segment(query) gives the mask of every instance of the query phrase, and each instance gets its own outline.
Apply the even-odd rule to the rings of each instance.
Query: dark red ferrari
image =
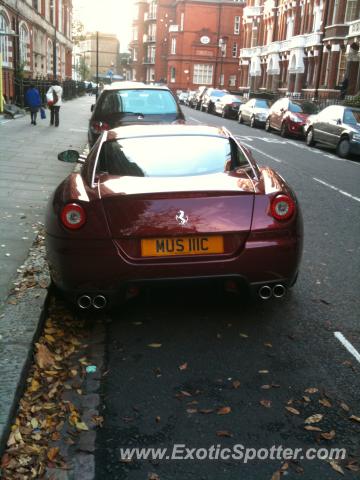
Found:
[[[251,154],[226,129],[204,126],[170,125],[149,125],[145,126],[126,126],[103,133],[86,158],[71,149],[58,155],[62,161],[83,163],[80,173],[72,173],[59,185],[49,202],[46,221],[46,239],[48,260],[54,284],[81,308],[101,309],[135,292],[145,284],[159,282],[216,279],[232,285],[245,284],[262,299],[281,298],[296,281],[301,257],[303,229],[300,207],[293,192],[280,175],[270,168],[258,166]]]

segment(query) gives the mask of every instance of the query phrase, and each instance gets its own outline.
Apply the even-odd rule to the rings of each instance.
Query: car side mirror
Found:
[[[78,151],[74,150],[67,150],[58,154],[58,160],[68,163],[78,163],[82,164],[85,163],[86,157],[86,156],[80,154]]]
[[[95,104],[92,104],[91,107],[91,112],[93,112],[95,107]]]

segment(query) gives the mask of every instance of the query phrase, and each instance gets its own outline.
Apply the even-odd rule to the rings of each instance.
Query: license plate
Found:
[[[170,237],[147,239],[141,239],[141,253],[143,257],[175,256],[178,255],[195,255],[218,254],[224,252],[223,237],[221,236],[194,236],[190,237]]]

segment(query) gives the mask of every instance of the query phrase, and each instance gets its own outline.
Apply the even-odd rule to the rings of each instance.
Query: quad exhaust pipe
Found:
[[[92,307],[97,310],[101,310],[105,308],[107,304],[107,300],[105,296],[101,295],[96,295],[96,296],[92,298],[92,297],[86,294],[85,294],[78,297],[77,302],[78,307],[83,310],[86,310]]]
[[[272,287],[268,285],[264,285],[259,289],[258,293],[259,297],[263,300],[267,300],[271,298],[272,296],[275,298],[279,299],[285,296],[286,292],[286,287],[281,284],[277,284],[273,287]]]

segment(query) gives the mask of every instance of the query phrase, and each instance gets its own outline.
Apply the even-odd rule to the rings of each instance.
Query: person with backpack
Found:
[[[41,106],[41,99],[39,91],[34,85],[30,85],[30,88],[26,91],[25,96],[25,101],[28,106],[29,106],[31,117],[31,123],[32,125],[36,125],[37,114]]]
[[[58,81],[54,80],[46,95],[49,108],[50,108],[50,125],[55,125],[55,127],[59,127],[59,115],[60,107],[62,104],[62,100],[63,90]]]

